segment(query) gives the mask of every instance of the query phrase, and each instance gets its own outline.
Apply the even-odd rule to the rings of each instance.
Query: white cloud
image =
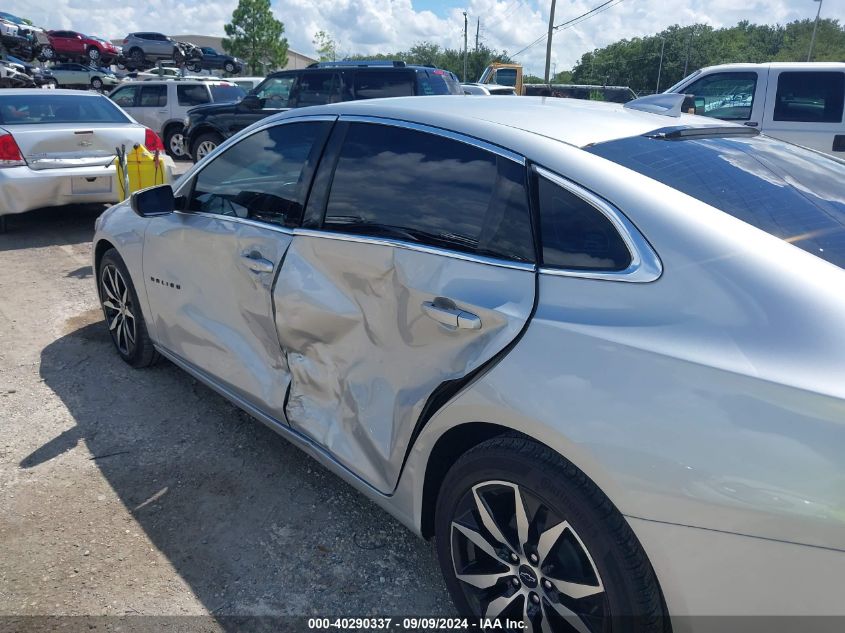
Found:
[[[335,38],[342,53],[378,53],[406,49],[419,41],[431,41],[454,49],[463,45],[463,7],[443,8],[439,15],[427,10],[415,10],[411,0],[273,0],[273,11],[284,23],[291,48],[306,54],[313,53],[312,38],[316,31],[325,30]],[[814,17],[817,5],[810,0],[761,0],[739,3],[734,0],[690,0],[670,4],[663,0],[625,0],[619,4],[574,27],[559,31],[555,34],[552,59],[558,70],[571,67],[583,53],[617,40],[651,34],[673,24],[707,23],[715,27],[730,26],[744,19],[756,23],[783,23],[796,19]],[[30,0],[5,0],[4,10],[26,17],[47,28],[68,28],[112,38],[120,37],[133,30],[155,30],[171,33],[223,35],[223,24],[229,20],[238,0],[150,0],[135,4],[98,0],[52,0],[49,7],[35,7]],[[488,46],[514,53],[529,44],[546,31],[549,0],[467,0],[466,8],[470,17],[470,43],[474,41],[475,18],[480,16],[482,39]],[[579,15],[600,4],[601,0],[558,0],[555,23],[559,23]],[[531,72],[542,74],[546,43],[541,42],[518,57]],[[845,20],[845,3],[832,3],[823,7],[823,16]],[[443,6],[447,7],[450,0],[443,0]]]

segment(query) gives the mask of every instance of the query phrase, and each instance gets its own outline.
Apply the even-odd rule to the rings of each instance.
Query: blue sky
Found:
[[[273,13],[284,22],[291,49],[312,55],[314,32],[325,29],[337,40],[341,54],[390,52],[405,49],[422,40],[456,48],[462,46],[463,10],[468,11],[473,36],[476,18],[481,20],[481,40],[490,47],[515,53],[546,32],[550,0],[272,0]],[[559,71],[571,67],[583,53],[621,39],[651,34],[673,24],[707,23],[715,27],[730,26],[743,19],[758,23],[783,23],[797,19],[814,18],[818,4],[812,0],[658,0],[620,0],[605,11],[556,35],[551,58]],[[135,30],[154,30],[172,34],[223,35],[223,25],[229,20],[238,0],[145,0],[141,2],[118,2],[107,0],[4,0],[4,10],[26,17],[47,28],[67,28],[115,39]],[[600,4],[603,0],[557,0],[556,24],[581,14]],[[542,73],[546,46],[541,42],[518,57],[530,72]],[[845,22],[845,0],[825,0],[821,15]]]

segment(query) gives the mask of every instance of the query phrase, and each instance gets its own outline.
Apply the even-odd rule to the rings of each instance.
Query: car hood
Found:
[[[191,116],[195,115],[202,117],[214,114],[218,114],[231,113],[235,112],[238,108],[240,101],[230,101],[226,102],[216,102],[195,106],[188,110],[188,115]]]

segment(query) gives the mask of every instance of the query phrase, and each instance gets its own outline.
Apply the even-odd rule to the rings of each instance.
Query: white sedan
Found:
[[[114,161],[117,148],[123,145],[129,150],[136,144],[142,144],[150,150],[164,152],[163,144],[155,132],[138,123],[105,96],[70,90],[11,89],[0,92],[0,233],[5,229],[5,216],[43,207],[82,203],[113,203],[119,200]],[[169,181],[173,161],[165,156],[165,182]]]

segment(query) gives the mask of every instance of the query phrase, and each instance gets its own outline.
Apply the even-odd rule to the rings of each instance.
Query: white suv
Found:
[[[189,109],[205,104],[240,100],[246,94],[242,88],[229,81],[185,80],[174,80],[151,80],[140,82],[129,82],[120,86],[110,94],[110,98],[140,123],[154,130],[160,135],[169,154],[176,159],[187,157],[183,144],[184,121]]]

